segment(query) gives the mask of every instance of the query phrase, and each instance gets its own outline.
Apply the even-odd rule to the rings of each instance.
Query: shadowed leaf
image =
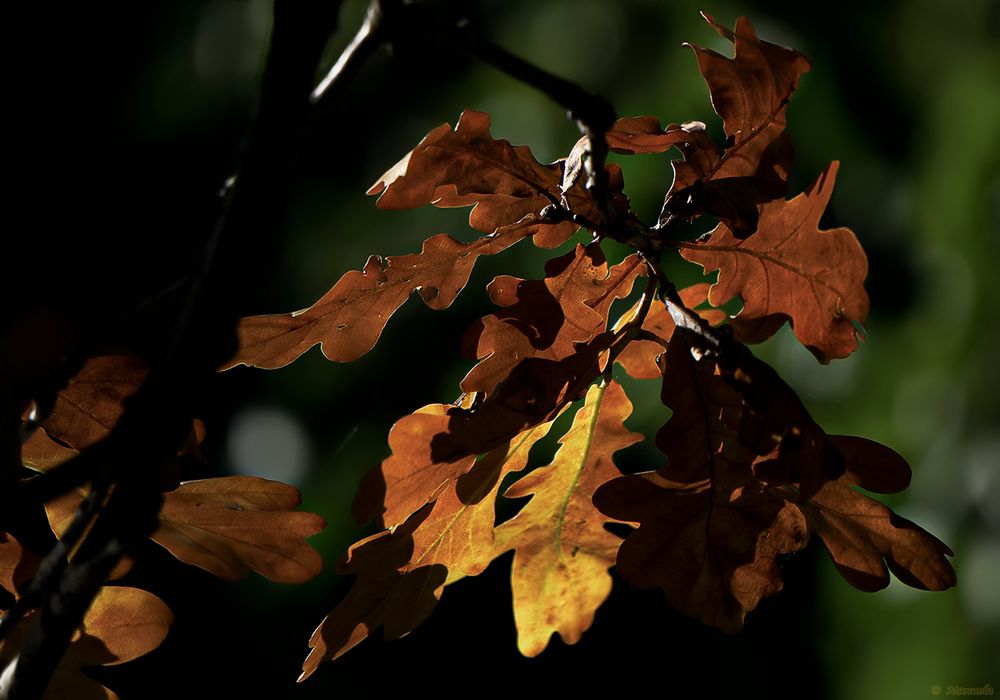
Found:
[[[666,197],[661,223],[669,216],[688,217],[703,213],[719,216],[740,239],[757,230],[757,205],[784,196],[792,158],[790,141],[784,133],[787,104],[800,78],[809,68],[809,61],[797,52],[759,40],[750,21],[738,18],[734,32],[718,24],[708,14],[702,14],[719,34],[734,43],[734,57],[730,60],[711,50],[691,45],[711,94],[713,107],[722,119],[727,141],[725,150],[717,148],[703,133],[679,147],[685,160],[674,162],[674,182]]]
[[[799,506],[807,519],[810,530],[820,536],[838,570],[850,584],[864,591],[880,590],[889,584],[889,571],[909,586],[931,590],[942,590],[956,585],[956,575],[947,558],[953,553],[944,543],[912,522],[899,516],[882,504],[856,491],[852,485],[883,493],[892,493],[905,489],[909,482],[910,470],[905,460],[893,450],[876,442],[852,436],[829,436],[845,460],[845,472],[841,478],[828,482],[806,499],[800,499]]]
[[[624,579],[641,588],[661,586],[673,607],[732,634],[739,630],[747,613],[756,607],[760,600],[779,591],[783,584],[775,557],[804,547],[807,540],[805,519],[796,507],[751,489],[719,490],[709,480],[693,485],[674,483],[656,471],[615,479],[596,491],[595,503],[606,516],[639,522],[641,526],[622,543],[617,560],[617,569]]]
[[[657,336],[658,340],[633,339],[616,358],[630,376],[639,379],[653,379],[662,377],[661,370],[656,360],[664,351],[666,345],[673,333],[675,325],[665,305],[661,303],[652,303],[642,325],[642,329]],[[700,316],[713,325],[717,325],[727,318],[726,314],[720,310],[711,308],[701,309],[696,308],[706,303],[710,285],[706,283],[699,283],[678,291],[681,299],[688,308],[696,311]],[[624,314],[615,325],[614,330],[618,331],[633,318],[638,308],[639,301],[631,309]]]
[[[384,627],[387,640],[405,636],[430,615],[444,586],[465,576],[480,574],[494,557],[494,505],[500,482],[505,474],[525,468],[531,447],[552,427],[550,422],[519,434],[511,443],[488,452],[465,474],[449,482],[433,503],[428,503],[397,527],[365,539],[352,546],[338,572],[358,576],[346,598],[321,622],[310,640],[311,651],[303,666],[302,680],[311,675],[322,661],[335,659],[362,641],[376,628]]]
[[[37,570],[41,559],[29,550],[24,548],[17,539],[8,533],[0,531],[0,585],[9,592],[16,595],[22,583],[33,576]]]
[[[505,443],[524,430],[552,419],[565,405],[581,396],[600,371],[599,360],[611,336],[601,337],[612,301],[628,294],[643,267],[635,255],[609,270],[600,248],[577,246],[573,252],[548,262],[544,281],[526,281],[504,276],[490,284],[491,299],[505,308],[480,320],[464,337],[464,351],[482,358],[461,383],[462,389],[469,394],[476,392],[487,398],[473,409],[441,404],[430,405],[396,422],[389,434],[392,455],[362,480],[352,509],[360,523],[382,514],[384,525],[398,524],[437,494],[442,486],[471,468],[475,456]]]
[[[41,425],[50,437],[71,448],[81,450],[105,437],[112,429],[124,411],[123,401],[139,389],[149,371],[149,364],[144,360],[134,355],[114,354],[89,358],[77,374],[58,392],[54,406]]]
[[[47,688],[44,698],[72,698],[82,700],[115,700],[119,696],[81,672],[82,667],[101,665],[105,666],[121,664],[144,655],[157,648],[163,641],[173,621],[173,615],[165,603],[156,596],[143,590],[129,587],[105,586],[99,592],[85,615],[81,629],[75,632],[70,644]],[[7,664],[22,646],[27,633],[36,620],[38,613],[32,612],[20,621],[0,643],[0,659]]]

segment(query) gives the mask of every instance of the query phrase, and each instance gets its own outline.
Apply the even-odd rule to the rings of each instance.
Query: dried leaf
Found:
[[[485,393],[487,398],[476,408],[451,410],[448,431],[435,436],[431,449],[436,460],[453,460],[491,448],[529,427],[551,419],[568,403],[580,398],[605,367],[613,335],[604,331],[611,304],[630,293],[636,277],[642,274],[643,267],[638,256],[631,256],[607,272],[600,247],[578,247],[573,253],[550,263],[546,270],[557,277],[571,269],[576,278],[556,294],[559,284],[546,281],[546,288],[536,285],[512,293],[520,299],[522,294],[539,297],[534,304],[511,305],[502,323],[495,323],[501,314],[483,319],[466,337],[466,349],[473,347],[470,337],[476,339],[475,354],[482,359],[461,384],[464,390]],[[546,296],[557,298],[558,306],[545,302]]]
[[[745,305],[733,323],[736,337],[746,342],[759,342],[767,337],[764,333],[773,332],[775,319],[789,318],[797,338],[823,362],[848,356],[858,345],[855,323],[864,323],[868,312],[868,297],[862,284],[868,270],[866,256],[853,233],[848,229],[818,230],[819,220],[830,198],[838,166],[835,161],[816,182],[811,190],[788,201],[780,200],[763,205],[758,233],[745,240],[736,239],[727,225],[721,223],[704,243],[683,243],[681,253],[685,259],[701,264],[706,272],[720,270],[718,282],[710,289],[709,302],[719,307],[739,295]]]
[[[450,482],[436,501],[425,505],[399,526],[360,541],[351,547],[337,573],[357,575],[357,579],[345,599],[322,621],[310,640],[311,651],[303,666],[302,680],[311,675],[322,661],[335,659],[362,641],[375,629],[384,627],[387,640],[405,636],[424,620],[434,608],[444,586],[467,575],[475,575],[483,571],[495,554],[493,545],[494,505],[500,482],[507,473],[524,469],[532,446],[549,431],[552,423],[545,423],[519,435],[508,445],[496,448],[483,456],[469,472]]]
[[[43,472],[79,454],[78,450],[63,445],[49,437],[43,428],[39,427],[32,434],[26,442],[22,444],[22,452],[21,456],[22,464],[31,468]]]
[[[144,655],[157,648],[163,641],[173,621],[173,615],[165,603],[156,596],[143,590],[129,587],[106,586],[101,589],[84,618],[82,627],[75,634],[46,691],[45,698],[61,698],[115,700],[118,696],[82,672],[82,667],[100,665],[104,666],[121,664]],[[37,610],[24,617],[0,643],[0,659],[8,664],[23,645],[27,632],[35,622],[38,615]]]
[[[671,124],[665,129],[661,129],[659,119],[654,116],[619,118],[606,133],[605,138],[609,148],[617,153],[628,154],[650,154],[664,152],[670,148],[692,140],[697,132],[704,132],[705,125],[700,122],[690,122],[680,125]]]
[[[620,475],[612,460],[613,453],[643,439],[642,435],[627,430],[622,423],[631,414],[631,405],[620,385],[613,381],[604,387],[590,386],[584,407],[580,409],[569,432],[560,439],[561,447],[550,465],[537,470],[515,482],[505,493],[506,497],[517,498],[531,495],[532,499],[515,517],[496,528],[497,554],[514,548],[512,582],[519,648],[525,656],[535,656],[544,650],[552,634],[558,632],[567,644],[574,644],[590,626],[597,608],[604,602],[611,589],[611,579],[607,571],[614,563],[620,540],[604,528],[607,519],[596,510],[591,501],[593,493],[600,484]]]
[[[284,483],[253,477],[223,477],[182,483],[176,490],[166,493],[160,513],[160,525],[151,538],[184,562],[204,569],[226,580],[235,580],[244,577],[252,570],[271,580],[287,583],[305,582],[322,571],[322,558],[305,540],[325,527],[325,521],[318,515],[294,510],[301,502],[298,490]]]
[[[956,584],[956,574],[947,559],[953,553],[944,543],[912,522],[897,515],[885,506],[853,489],[852,485],[883,493],[894,493],[907,487],[910,476],[909,466],[899,454],[884,445],[858,437],[830,436],[832,441],[843,456],[846,467],[843,477],[829,482],[799,505],[808,522],[810,531],[818,533],[839,571],[850,584],[864,591],[877,591],[889,584],[889,570],[906,585],[929,590],[943,590]]]
[[[758,228],[757,209],[759,204],[784,196],[791,159],[790,141],[784,133],[787,104],[800,78],[809,68],[809,61],[797,52],[759,40],[750,22],[744,18],[737,19],[735,31],[719,25],[708,14],[702,14],[719,34],[735,44],[734,59],[728,59],[711,50],[691,45],[711,94],[714,109],[722,118],[727,141],[725,150],[717,149],[705,135],[680,147],[685,160],[674,162],[674,182],[666,197],[661,223],[671,216],[687,217],[708,212],[722,219],[738,237],[744,238]]]
[[[673,482],[655,471],[615,479],[598,489],[593,500],[602,513],[623,520],[639,521],[640,525],[622,544],[617,557],[617,569],[624,579],[641,588],[661,586],[673,607],[732,634],[741,628],[746,614],[763,598],[779,591],[783,584],[775,557],[803,548],[807,542],[806,520],[795,506],[749,488],[733,490],[717,489],[709,480],[692,485]]]
[[[635,255],[609,270],[599,248],[576,246],[575,251],[547,263],[545,281],[529,282],[509,277],[497,278],[490,286],[490,297],[505,309],[480,320],[464,337],[465,352],[482,358],[461,383],[464,392],[484,394],[486,401],[472,409],[440,404],[429,405],[398,421],[389,434],[392,455],[361,482],[352,510],[360,523],[382,514],[386,526],[398,524],[439,493],[442,486],[471,468],[475,456],[503,444],[524,430],[552,419],[566,404],[578,398],[599,373],[599,356],[606,350],[609,337],[598,337],[607,324],[607,315],[613,300],[628,294],[643,266]]]
[[[82,487],[67,492],[46,502],[44,506],[46,515],[51,529],[57,538],[62,540],[66,531],[74,520],[77,511],[86,497],[89,487]],[[108,580],[116,580],[128,573],[135,561],[131,555],[123,555],[115,565],[108,575]]]
[[[112,429],[124,411],[123,402],[140,388],[149,370],[148,362],[136,356],[121,354],[90,357],[79,371],[57,395],[55,403],[49,414],[41,424],[49,436],[64,445],[77,450],[81,450],[105,437]]]
[[[545,266],[545,280],[522,280],[507,276],[497,277],[487,286],[491,301],[505,308],[483,318],[468,330],[463,338],[463,355],[481,360],[460,383],[463,391],[491,394],[499,383],[508,377],[516,366],[529,358],[559,360],[573,354],[576,344],[590,341],[605,329],[609,304],[629,293],[636,277],[644,272],[639,256],[631,256],[609,272],[601,248],[578,246],[571,253],[549,261]]]
[[[810,69],[809,61],[799,52],[759,40],[751,23],[744,17],[737,19],[734,32],[715,22],[710,15],[703,13],[704,17],[719,34],[734,44],[734,57],[730,60],[709,49],[691,45],[699,62],[699,67],[711,92],[713,108],[722,119],[725,132],[736,147],[760,139],[763,143],[761,149],[774,140],[773,130],[785,128],[784,117],[788,102],[797,85],[799,78]],[[756,165],[750,165],[749,172],[756,171]]]
[[[562,172],[560,164],[542,165],[536,161],[526,146],[512,146],[508,141],[491,138],[489,114],[467,109],[461,116],[453,132],[447,124],[443,124],[424,137],[420,144],[380,178],[368,191],[369,195],[380,194],[377,204],[382,209],[406,209],[432,204],[441,207],[475,206],[470,215],[470,225],[487,234],[520,221],[527,215],[538,215],[547,205],[559,203]],[[545,228],[560,229],[563,242],[578,228],[574,224],[562,223],[542,226],[540,230],[551,240],[553,233]]]
[[[430,308],[438,310],[448,308],[467,283],[477,257],[497,253],[538,230],[538,223],[527,221],[466,244],[461,243],[446,234],[439,234],[426,240],[420,254],[382,258],[371,255],[362,271],[350,270],[319,300],[307,309],[293,313],[245,317],[238,325],[239,349],[224,369],[241,364],[269,369],[279,368],[292,362],[316,344],[320,344],[324,355],[332,361],[349,362],[362,356],[373,348],[392,314],[416,291]]]

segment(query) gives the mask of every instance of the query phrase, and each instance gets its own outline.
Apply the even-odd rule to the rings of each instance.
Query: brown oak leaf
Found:
[[[80,450],[104,438],[113,428],[124,411],[123,401],[138,391],[149,371],[148,362],[134,355],[122,354],[108,354],[88,358],[83,367],[58,393],[54,405],[41,424],[48,436],[73,449]]]
[[[405,303],[413,292],[417,292],[428,307],[437,310],[448,308],[466,284],[478,257],[497,253],[538,230],[538,223],[528,221],[466,243],[461,243],[446,234],[439,234],[425,240],[421,253],[383,258],[371,255],[362,270],[350,270],[320,299],[307,309],[292,313],[254,316],[241,319],[238,326],[239,350],[223,369],[241,364],[269,369],[280,368],[292,362],[316,344],[320,344],[324,356],[333,361],[346,362],[358,359],[374,347],[391,315]]]
[[[317,514],[294,510],[301,502],[299,491],[291,485],[255,477],[220,477],[181,483],[176,489],[163,494],[163,502],[159,515],[159,526],[150,538],[181,561],[203,569],[225,580],[239,580],[254,571],[271,580],[286,583],[301,583],[314,577],[322,571],[322,557],[305,540],[325,528],[325,520]],[[46,512],[54,532],[61,538],[86,493],[73,491],[46,503]],[[111,578],[122,576],[132,563],[127,557],[115,569]]]
[[[384,525],[396,525],[438,494],[441,487],[472,467],[474,457],[512,439],[521,431],[552,419],[566,404],[579,398],[600,372],[600,357],[607,349],[610,336],[602,335],[612,301],[627,295],[643,268],[636,255],[609,269],[598,246],[577,246],[574,251],[548,262],[544,281],[526,281],[504,276],[490,284],[491,299],[505,308],[480,320],[464,337],[464,352],[482,359],[460,384],[464,392],[482,394],[486,400],[472,409],[435,403],[397,421],[389,435],[392,455],[364,478],[355,498],[353,512],[360,523],[382,514]]]
[[[507,140],[491,138],[489,114],[466,109],[453,131],[448,124],[443,124],[431,132],[409,153],[382,176],[368,191],[369,195],[380,195],[376,205],[384,209],[406,209],[432,204],[441,207],[475,206],[470,215],[470,225],[486,234],[518,222],[528,215],[538,215],[547,205],[560,203],[561,164],[541,165],[526,146],[512,146]],[[572,235],[578,227],[567,222],[543,225],[539,229],[545,236],[545,247],[555,247]],[[546,230],[550,227],[559,231],[558,235]]]
[[[705,18],[719,34],[734,43],[734,56],[731,60],[709,49],[691,45],[711,94],[713,107],[722,119],[727,141],[725,149],[716,148],[706,136],[680,146],[685,160],[674,162],[674,182],[666,197],[660,223],[672,216],[691,216],[701,213],[713,214],[723,220],[739,238],[745,237],[758,228],[757,205],[785,195],[791,160],[790,141],[784,131],[787,104],[800,78],[809,68],[809,61],[798,52],[760,40],[747,18],[738,18],[735,30],[730,30],[703,13]]]
[[[806,521],[797,507],[747,486],[733,490],[718,489],[708,480],[692,484],[674,483],[656,471],[614,479],[597,490],[593,501],[605,515],[627,521],[638,521],[641,526],[622,543],[617,560],[617,569],[624,579],[641,588],[661,586],[674,608],[733,634],[741,628],[747,613],[762,599],[779,591],[783,584],[775,557],[801,549],[807,542]]]
[[[870,304],[863,283],[867,273],[867,259],[855,235],[847,228],[819,230],[819,221],[831,195],[838,165],[835,161],[817,180],[811,190],[788,201],[780,200],[763,204],[757,234],[744,240],[737,239],[726,224],[720,224],[704,242],[682,243],[681,255],[686,259],[701,264],[706,273],[719,269],[719,278],[709,292],[709,302],[719,307],[739,295],[745,305],[733,322],[736,338],[745,342],[760,342],[775,330],[777,320],[788,318],[798,339],[822,362],[850,355],[857,348],[858,338],[855,323],[864,323]]]
[[[568,433],[560,439],[561,446],[550,465],[533,471],[513,484],[503,495],[513,498],[533,496],[526,506],[513,518],[496,529],[496,554],[513,549],[512,582],[519,650],[528,657],[542,653],[552,634],[558,632],[567,644],[575,643],[590,626],[596,611],[610,593],[612,581],[607,569],[614,564],[621,539],[603,528],[608,519],[597,512],[590,499],[599,485],[620,475],[611,458],[615,452],[642,440],[642,435],[628,431],[623,424],[632,407],[620,385],[613,381],[604,386],[592,385]]]
[[[314,577],[322,571],[322,558],[305,540],[325,528],[325,520],[316,514],[294,510],[302,501],[297,489],[287,484],[255,477],[221,477],[182,483],[176,490],[166,493],[159,516],[160,526],[150,537],[183,562],[202,568],[226,580],[234,580],[244,577],[252,570],[271,580],[286,583],[301,583]]]
[[[954,554],[945,544],[912,522],[896,514],[886,506],[856,491],[852,485],[880,493],[893,493],[906,488],[910,478],[910,467],[899,454],[884,445],[862,438],[847,436],[829,436],[845,460],[845,473],[838,479],[829,481],[807,499],[799,498],[799,506],[806,518],[810,531],[819,535],[841,575],[852,585],[864,591],[877,591],[889,584],[889,571],[909,586],[929,590],[943,590],[956,585],[956,575],[947,557]]]

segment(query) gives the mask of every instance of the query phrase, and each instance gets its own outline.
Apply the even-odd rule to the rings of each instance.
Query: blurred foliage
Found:
[[[403,307],[372,354],[350,365],[330,365],[315,350],[287,369],[268,373],[241,369],[220,376],[218,390],[205,407],[208,452],[217,468],[227,464],[226,427],[245,405],[283,410],[306,428],[313,468],[301,483],[307,508],[326,516],[330,528],[317,539],[329,572],[305,587],[277,586],[257,578],[232,586],[191,571],[170,574],[184,592],[162,593],[179,620],[165,647],[116,675],[124,697],[172,696],[187,684],[264,696],[323,697],[366,686],[403,690],[417,677],[459,671],[546,687],[587,688],[593,662],[687,695],[739,691],[781,696],[900,699],[928,696],[932,686],[996,684],[1000,653],[1000,372],[997,361],[1000,237],[1000,6],[993,0],[831,3],[568,0],[537,2],[482,0],[468,10],[498,44],[610,98],[621,115],[656,114],[665,123],[699,119],[719,130],[694,59],[682,41],[731,50],[696,14],[705,8],[725,25],[746,14],[764,39],[798,48],[814,62],[790,107],[789,122],[798,158],[792,188],[801,191],[832,158],[843,162],[826,224],[851,226],[869,253],[872,308],[868,340],[854,357],[823,368],[785,332],[758,350],[785,376],[828,432],[864,435],[894,447],[914,466],[913,485],[892,507],[925,525],[955,549],[959,588],[931,595],[895,584],[875,596],[854,591],[814,547],[787,563],[787,589],[752,615],[743,638],[729,638],[671,613],[659,593],[617,590],[579,647],[555,646],[536,661],[516,657],[503,559],[483,576],[450,588],[434,618],[410,638],[384,647],[373,641],[291,690],[309,633],[344,589],[332,565],[359,533],[348,510],[356,481],[386,455],[386,432],[396,418],[428,402],[454,400],[465,365],[457,356],[460,332],[490,308],[482,289],[495,273],[537,277],[550,254],[524,246],[480,262],[467,290],[447,313],[435,313],[414,302]],[[233,168],[249,118],[270,20],[266,0],[209,0],[29,17],[22,23],[30,68],[14,82],[14,117],[30,138],[15,198],[35,227],[77,231],[56,268],[38,262],[39,296],[80,295],[80,304],[128,304],[169,281],[197,251],[217,212],[216,192]],[[307,141],[272,278],[241,291],[261,314],[306,307],[367,255],[412,253],[430,233],[468,234],[465,211],[380,212],[363,194],[369,185],[432,128],[471,107],[492,113],[494,135],[529,145],[542,162],[564,156],[579,134],[558,107],[529,88],[439,47],[394,57],[380,51]],[[639,215],[654,219],[671,178],[667,157],[622,158],[627,190]],[[651,436],[666,418],[656,386],[628,386],[637,408],[630,427]],[[348,0],[327,52],[331,63],[363,17],[365,2]],[[653,468],[661,458],[647,448],[626,451],[626,468]],[[95,245],[115,250],[114,263],[76,254]],[[675,273],[684,281],[699,277],[693,267]],[[149,676],[173,670],[151,689]]]

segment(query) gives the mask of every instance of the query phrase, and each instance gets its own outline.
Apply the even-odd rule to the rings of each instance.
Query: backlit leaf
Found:
[[[682,244],[681,253],[687,260],[701,264],[706,273],[719,270],[718,282],[710,289],[709,302],[719,307],[737,296],[745,303],[734,322],[735,337],[746,342],[760,342],[776,329],[775,320],[788,318],[798,339],[823,362],[848,356],[858,345],[855,322],[863,323],[867,318],[869,303],[863,284],[867,271],[866,256],[855,236],[848,228],[821,230],[817,227],[831,195],[838,165],[835,161],[817,180],[811,190],[789,201],[781,200],[763,204],[757,234],[744,240],[737,239],[726,224],[720,224],[706,241]]]
[[[299,312],[248,317],[241,320],[238,327],[239,349],[226,368],[241,364],[269,369],[285,366],[319,343],[324,355],[332,361],[349,362],[362,356],[373,348],[392,314],[416,291],[430,309],[448,308],[466,284],[478,256],[497,253],[538,230],[538,224],[530,220],[467,243],[461,243],[446,234],[439,234],[425,240],[421,253],[383,258],[371,255],[362,271],[350,270],[313,306]]]
[[[612,460],[614,452],[642,440],[642,435],[627,430],[622,423],[631,412],[631,405],[619,383],[612,382],[605,386],[591,385],[584,407],[576,414],[572,428],[560,440],[561,446],[552,463],[523,477],[506,490],[505,496],[513,498],[533,496],[526,506],[512,519],[499,526],[496,531],[498,554],[510,549],[515,549],[512,571],[512,582],[519,648],[526,656],[535,656],[544,650],[552,634],[558,632],[566,643],[574,644],[590,626],[596,610],[607,599],[612,583],[607,570],[613,565],[621,539],[603,528],[608,519],[600,514],[591,502],[593,493],[600,484],[620,475]]]
[[[661,224],[670,216],[688,217],[706,212],[721,218],[740,239],[749,235],[758,227],[758,204],[784,196],[792,158],[790,141],[784,132],[787,104],[800,78],[809,68],[809,61],[798,52],[759,40],[749,20],[738,18],[734,32],[716,23],[708,14],[702,14],[718,33],[734,43],[734,57],[730,60],[709,49],[691,45],[710,91],[714,109],[722,118],[727,140],[725,149],[718,149],[703,133],[680,146],[685,160],[674,162],[674,181],[665,201]]]
[[[253,477],[222,477],[182,483],[176,490],[166,493],[159,516],[160,525],[151,538],[184,562],[204,569],[226,580],[235,580],[244,577],[252,570],[272,580],[287,583],[305,582],[322,571],[322,558],[305,540],[325,527],[325,521],[316,514],[293,510],[302,502],[298,490],[284,483]]]
[[[70,698],[82,700],[116,700],[118,696],[109,689],[87,676],[81,669],[86,666],[122,664],[144,655],[155,649],[162,643],[173,621],[173,615],[165,603],[156,596],[141,589],[106,585],[100,590],[83,619],[81,629],[76,632],[46,690],[44,698]],[[25,616],[0,642],[0,660],[8,664],[23,645],[28,631],[35,623],[39,614],[35,611]]]
[[[467,109],[461,116],[453,132],[448,124],[443,124],[424,137],[420,144],[380,178],[367,192],[371,195],[380,194],[377,204],[382,209],[406,209],[432,204],[441,207],[475,206],[470,215],[470,225],[487,234],[520,221],[526,216],[539,214],[547,205],[559,203],[562,169],[559,164],[543,165],[536,161],[526,146],[512,146],[507,140],[492,139],[489,114]],[[567,223],[542,226],[561,229],[562,243],[576,230],[577,226]]]
[[[311,651],[303,666],[302,680],[311,675],[322,661],[335,659],[361,642],[375,629],[383,626],[387,640],[405,636],[424,620],[434,608],[444,586],[465,576],[481,573],[495,555],[493,544],[494,504],[503,475],[525,468],[532,445],[549,431],[552,423],[545,423],[519,435],[507,445],[496,448],[483,456],[469,472],[449,482],[433,503],[428,503],[398,526],[367,538],[352,546],[337,571],[342,574],[354,574],[358,577],[347,596],[321,623],[310,639]]]

